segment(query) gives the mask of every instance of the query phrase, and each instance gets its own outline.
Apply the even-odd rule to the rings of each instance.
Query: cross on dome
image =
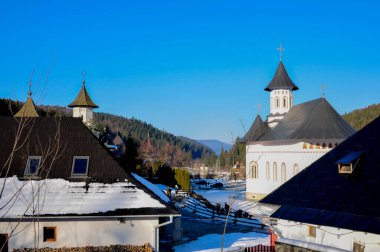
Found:
[[[282,61],[282,54],[284,50],[285,52],[285,49],[282,45],[281,43],[280,46],[276,49],[279,51],[280,57],[280,61]]]

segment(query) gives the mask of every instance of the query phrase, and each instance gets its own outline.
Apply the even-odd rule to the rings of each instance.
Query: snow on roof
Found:
[[[169,198],[157,185],[153,184],[147,180],[138,175],[134,173],[132,173],[133,177],[142,184],[144,185],[155,194],[162,200],[167,203],[170,203],[170,199]]]
[[[15,176],[7,178],[0,178],[0,185],[4,185],[4,191],[0,201],[0,214],[1,218],[7,218],[36,215],[60,215],[81,214],[79,215],[102,213],[123,209],[156,208],[165,208],[165,206],[145,192],[129,182],[120,182],[111,184],[95,183],[91,183],[86,187],[86,182],[72,182],[62,179],[29,180],[25,181],[21,181]]]

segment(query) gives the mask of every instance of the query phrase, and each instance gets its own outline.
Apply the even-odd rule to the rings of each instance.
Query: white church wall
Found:
[[[294,167],[296,164],[299,172],[321,157],[332,148],[328,148],[329,142],[333,146],[342,140],[320,140],[310,140],[310,143],[318,143],[321,147],[323,142],[328,147],[317,149],[315,145],[313,149],[309,149],[309,146],[304,146],[304,142],[285,141],[279,142],[271,141],[251,144],[247,145],[246,154],[246,170],[247,184],[246,182],[247,199],[251,199],[258,200],[271,192],[295,175]],[[257,162],[257,175],[252,176],[252,164]],[[282,164],[285,164],[285,171],[286,179],[282,178]],[[274,174],[274,164],[277,164],[277,180]],[[269,174],[267,174],[267,161],[269,164]]]
[[[274,90],[270,92],[270,99],[271,103],[270,110],[271,114],[275,114],[280,113],[278,114],[283,114],[287,113],[290,109],[293,103],[293,98],[292,91],[289,89],[277,89],[279,90]]]
[[[99,246],[106,246],[118,244],[125,245],[141,245],[147,243],[154,244],[154,226],[159,223],[157,218],[153,219],[125,219],[125,223],[120,223],[117,218],[112,220],[94,221],[44,221],[36,223],[36,227],[39,232],[39,236],[37,236],[38,246],[41,248],[46,247],[57,248],[65,246],[70,247]],[[33,222],[20,222],[14,232],[17,235],[10,237],[8,243],[9,251],[20,248],[35,248],[35,235]],[[43,227],[56,227],[56,241],[43,241]],[[11,232],[16,226],[17,222],[0,222],[0,233],[7,233],[9,237]]]
[[[286,239],[282,240],[279,240],[280,242],[297,244],[296,240],[297,241],[302,241],[303,242],[338,248],[350,251],[353,251],[353,246],[354,242],[361,244],[365,246],[365,252],[371,252],[380,251],[380,235],[369,233],[360,232],[351,230],[335,228],[336,227],[321,226],[284,220],[279,220],[276,228],[281,231],[281,235]],[[309,226],[315,227],[315,237],[309,235]]]

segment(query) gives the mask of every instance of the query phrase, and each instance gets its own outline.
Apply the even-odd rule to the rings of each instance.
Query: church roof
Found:
[[[87,107],[98,108],[98,107],[91,99],[87,91],[85,86],[85,82],[83,80],[83,84],[81,89],[79,93],[73,102],[68,105],[68,107]]]
[[[380,181],[380,116],[372,122],[346,140],[292,178],[262,200],[260,202],[282,206],[277,211],[273,213],[271,217],[324,226],[329,226],[372,233],[380,234]],[[353,173],[338,173],[338,163],[358,153],[362,154],[354,165]]]
[[[19,111],[13,116],[18,117],[39,117],[38,113],[37,113],[35,105],[30,95],[29,95],[26,101]]]
[[[345,139],[355,133],[355,131],[337,112],[329,103],[325,98],[319,98],[314,100],[297,105],[292,107],[284,117],[278,124],[278,125],[269,131],[257,140],[258,141],[287,140],[292,139]]]
[[[290,78],[281,60],[274,75],[274,76],[270,83],[267,86],[264,90],[267,91],[271,91],[277,89],[289,89],[289,88],[294,91],[299,89]]]
[[[124,170],[107,149],[82,122],[81,118],[64,117],[60,118],[47,117],[29,118],[21,121],[11,117],[0,117],[0,138],[3,142],[0,146],[0,166],[4,167],[6,163],[9,169],[2,169],[0,181],[5,177],[9,178],[13,176],[15,183],[9,183],[8,191],[16,191],[13,187],[23,183],[17,181],[28,179],[30,175],[25,175],[28,157],[41,157],[41,162],[36,173],[32,178],[36,181],[25,187],[26,191],[35,183],[47,184],[47,196],[42,215],[100,215],[100,216],[117,214],[128,215],[176,214],[178,212],[170,206],[132,175]],[[82,176],[72,175],[74,156],[88,157],[87,174]],[[15,143],[18,126],[23,125],[19,138],[18,150],[14,153],[12,161],[9,164],[9,156]],[[18,210],[6,212],[8,217],[14,214],[26,212],[21,207],[26,205],[21,197],[21,202],[15,202],[15,206],[19,206]],[[2,202],[6,202],[7,196],[3,194]],[[30,195],[28,190],[25,195]],[[59,197],[54,197],[58,193]]]
[[[265,134],[268,130],[268,128],[267,124],[265,124],[260,116],[261,115],[257,115],[253,123],[248,131],[245,135],[242,140],[244,142],[251,142],[255,141],[260,137]]]

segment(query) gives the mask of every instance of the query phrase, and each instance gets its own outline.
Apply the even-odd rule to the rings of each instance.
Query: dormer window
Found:
[[[358,151],[354,151],[349,153],[345,156],[339,160],[337,162],[338,168],[338,172],[344,174],[352,174],[352,173],[356,166],[363,152]]]
[[[38,173],[38,169],[40,165],[42,156],[29,156],[27,162],[26,169],[25,167],[24,175],[36,175]]]
[[[88,170],[89,160],[89,156],[74,156],[73,160],[72,169],[72,176],[87,176]]]

